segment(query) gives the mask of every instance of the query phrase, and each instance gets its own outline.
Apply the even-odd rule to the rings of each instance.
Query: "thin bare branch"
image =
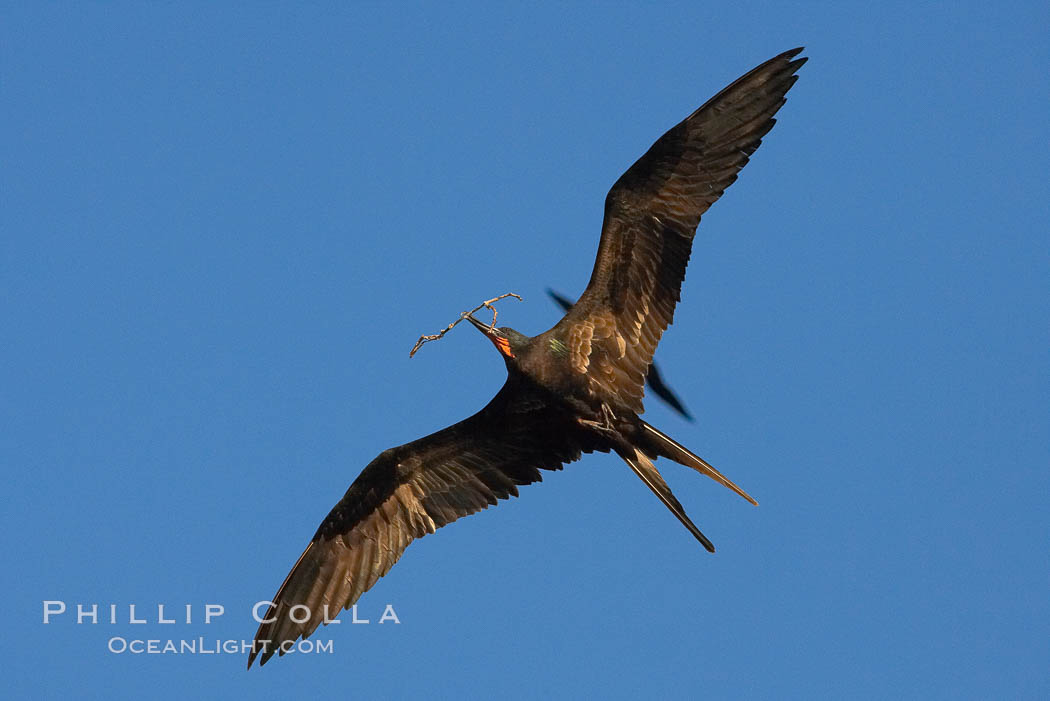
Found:
[[[513,297],[522,302],[522,297],[516,293],[508,292],[491,299],[484,301],[480,304],[472,309],[461,313],[458,319],[450,323],[447,327],[436,334],[432,335],[422,335],[409,353],[410,358],[427,342],[440,339],[448,332],[459,323],[475,312],[483,308],[491,310],[493,314],[493,318],[489,328],[495,328],[495,324],[498,313],[496,309],[492,304],[507,297]]]

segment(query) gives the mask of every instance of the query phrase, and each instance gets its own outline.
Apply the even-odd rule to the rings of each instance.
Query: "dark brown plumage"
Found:
[[[580,299],[554,328],[533,338],[467,318],[494,343],[506,362],[508,377],[504,386],[481,412],[436,433],[380,454],[362,472],[326,518],[276,594],[266,622],[260,625],[248,667],[260,653],[263,665],[283,645],[308,636],[325,620],[351,605],[395,564],[411,541],[517,493],[518,486],[541,480],[541,470],[555,470],[591,451],[616,452],[698,540],[713,553],[713,545],[690,520],[652,462],[662,456],[706,474],[755,504],[747,494],[700,458],[641,419],[644,380],[660,337],[672,320],[699,218],[733,181],[774,123],[774,118],[805,59],[798,48],[775,57],[740,78],[660,138],[614,185],[607,196],[602,234],[590,282]]]
[[[645,380],[646,386],[658,397],[684,418],[690,421],[694,420],[679,397],[665,382],[655,362],[652,362],[649,367]],[[568,298],[552,289],[547,288],[548,295],[566,312],[575,304]]]

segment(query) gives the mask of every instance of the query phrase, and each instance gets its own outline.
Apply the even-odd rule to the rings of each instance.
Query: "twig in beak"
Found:
[[[522,297],[516,293],[508,292],[497,297],[484,301],[480,304],[469,311],[462,312],[457,320],[450,323],[447,327],[436,334],[432,335],[422,335],[409,353],[410,358],[427,342],[440,339],[460,322],[477,311],[483,308],[487,308],[493,312],[493,317],[490,327],[494,329],[498,312],[492,304],[507,297],[513,297],[522,302]]]

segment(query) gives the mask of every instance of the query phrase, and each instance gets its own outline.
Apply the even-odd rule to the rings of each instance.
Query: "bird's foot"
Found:
[[[602,404],[602,416],[601,420],[578,419],[579,423],[600,432],[608,434],[612,434],[617,432],[614,423],[615,416],[610,408],[606,404]]]
[[[578,423],[599,432],[609,434],[614,433],[614,429],[606,423],[602,421],[596,421],[579,418],[577,419]]]

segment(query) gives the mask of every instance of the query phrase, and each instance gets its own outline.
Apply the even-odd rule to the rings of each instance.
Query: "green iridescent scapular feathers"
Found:
[[[550,349],[556,356],[563,356],[568,354],[568,348],[564,343],[556,338],[552,337],[549,342]]]

